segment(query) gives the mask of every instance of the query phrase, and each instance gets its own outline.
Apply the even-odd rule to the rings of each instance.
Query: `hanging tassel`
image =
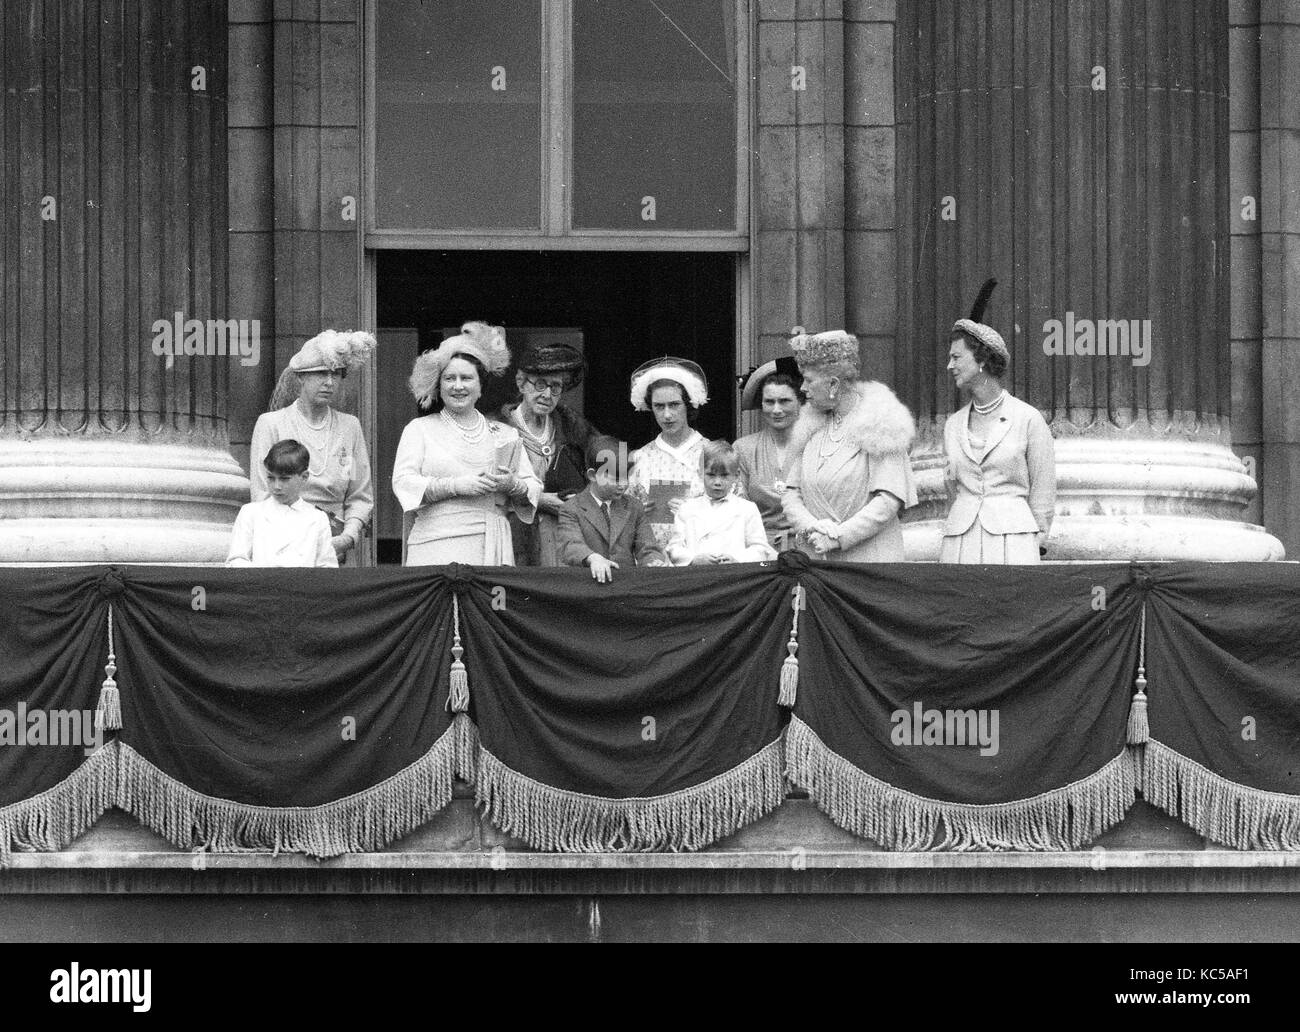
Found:
[[[94,720],[95,728],[103,730],[114,730],[121,729],[122,723],[119,688],[114,678],[116,671],[113,631],[113,609],[110,603],[108,610],[107,626],[108,640],[108,661],[105,667],[106,677],[102,684]]]
[[[462,661],[464,650],[461,644],[459,625],[459,608],[457,596],[453,594],[453,644],[451,648],[453,659],[450,670],[448,706],[453,713],[464,713],[468,711],[469,691],[466,667]]]
[[[1145,745],[1150,739],[1147,710],[1145,663],[1146,607],[1144,600],[1141,614],[1139,668],[1135,683],[1137,691],[1132,700],[1128,718],[1127,739],[1129,745]]]
[[[780,677],[778,702],[780,706],[791,708],[796,704],[799,670],[797,655],[798,646],[797,642],[799,613],[804,604],[804,589],[797,585],[792,590],[793,600],[792,604],[793,612],[791,635],[787,645],[788,654],[783,662]]]

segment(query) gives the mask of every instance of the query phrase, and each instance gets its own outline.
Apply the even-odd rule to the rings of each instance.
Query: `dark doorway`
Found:
[[[735,256],[723,253],[586,253],[510,251],[385,251],[378,253],[378,326],[394,332],[389,342],[410,354],[397,355],[381,348],[378,424],[375,458],[380,562],[394,562],[393,522],[391,484],[393,456],[388,438],[418,412],[404,384],[416,354],[444,340],[445,331],[473,318],[504,326],[510,343],[512,327],[553,328],[579,332],[588,367],[585,381],[572,393],[581,395],[582,412],[597,427],[639,448],[658,432],[651,414],[633,412],[629,399],[631,371],[648,359],[669,353],[701,364],[709,380],[710,402],[700,411],[697,429],[708,438],[735,436]],[[514,399],[513,371],[492,384],[480,406],[486,412]]]

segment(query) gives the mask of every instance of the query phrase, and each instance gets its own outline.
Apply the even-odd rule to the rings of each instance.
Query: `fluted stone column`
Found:
[[[899,120],[899,173],[906,223],[899,234],[900,338],[895,369],[899,391],[917,413],[924,440],[917,462],[923,502],[907,530],[911,558],[937,557],[944,502],[940,440],[943,420],[959,402],[945,368],[949,327],[966,312],[986,276],[1001,282],[985,320],[1000,329],[1013,354],[1006,386],[1044,411],[1056,438],[1059,492],[1052,559],[1181,558],[1256,560],[1281,558],[1281,543],[1242,518],[1256,485],[1230,447],[1229,198],[1227,8],[1222,0],[1153,0],[1141,5],[1078,0],[1023,4],[1002,0],[970,3],[918,0],[899,6]],[[1070,344],[1088,346],[1084,322],[1117,321],[1148,335],[1143,354],[1059,354],[1049,336],[1053,320],[1076,330]],[[1119,328],[1111,325],[1111,351],[1120,345]]]
[[[159,0],[93,0],[73,5],[46,0],[4,4],[0,72],[4,93],[0,154],[4,155],[0,409],[0,562],[218,562],[224,559],[234,514],[248,495],[248,482],[228,450],[226,413],[229,366],[259,360],[255,326],[236,327],[232,356],[228,325],[209,336],[206,321],[242,318],[226,309],[226,3],[222,0],[175,4]],[[155,322],[175,322],[204,324],[189,344],[161,336]]]

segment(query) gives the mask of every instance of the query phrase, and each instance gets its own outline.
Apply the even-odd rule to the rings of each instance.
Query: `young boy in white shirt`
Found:
[[[705,495],[683,501],[675,516],[673,530],[667,549],[668,558],[676,565],[705,565],[736,562],[752,562],[774,559],[777,553],[768,543],[759,510],[753,502],[734,493],[740,460],[733,447],[724,440],[708,441],[702,449],[700,465]]]
[[[337,556],[332,546],[330,525],[325,513],[301,499],[300,495],[307,482],[310,455],[306,447],[293,439],[282,439],[271,446],[263,461],[267,474],[268,498],[242,506],[234,525],[226,566],[338,567]]]

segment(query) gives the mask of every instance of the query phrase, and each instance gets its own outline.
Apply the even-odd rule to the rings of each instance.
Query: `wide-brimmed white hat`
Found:
[[[684,386],[689,403],[699,408],[708,402],[707,380],[701,367],[695,362],[674,357],[666,356],[643,364],[632,373],[630,399],[633,406],[637,411],[650,411],[647,396],[650,385],[659,380],[671,380]]]

